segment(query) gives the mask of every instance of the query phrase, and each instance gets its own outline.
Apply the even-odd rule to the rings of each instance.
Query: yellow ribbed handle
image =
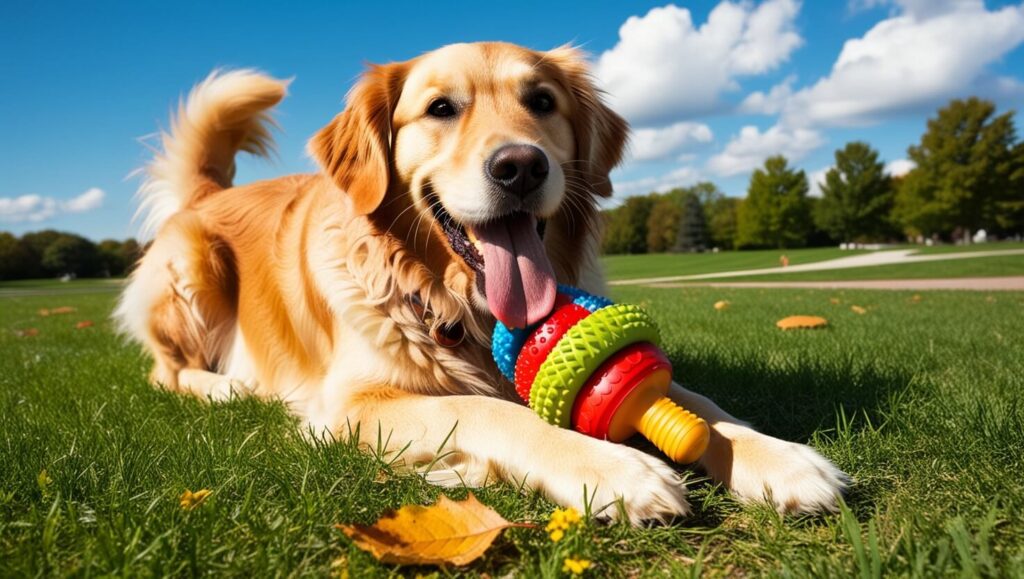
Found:
[[[679,406],[666,397],[662,397],[649,407],[642,416],[637,427],[642,434],[675,462],[684,464],[696,461],[702,456],[708,446],[710,431],[706,422],[701,418]]]

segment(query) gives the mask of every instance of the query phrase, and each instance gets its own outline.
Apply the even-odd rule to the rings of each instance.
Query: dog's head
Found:
[[[368,215],[386,211],[392,227],[408,214],[434,222],[429,235],[443,236],[451,252],[476,279],[475,288],[496,318],[513,327],[525,327],[549,313],[555,299],[555,262],[562,275],[573,266],[566,263],[566,248],[546,248],[541,238],[545,225],[578,231],[559,231],[559,244],[577,244],[585,226],[593,226],[594,198],[612,194],[608,172],[619,162],[626,139],[626,123],[603,104],[580,53],[568,47],[542,53],[500,42],[448,46],[406,62],[372,67],[351,92],[346,109],[312,139],[309,148],[324,170],[350,198],[355,212]]]

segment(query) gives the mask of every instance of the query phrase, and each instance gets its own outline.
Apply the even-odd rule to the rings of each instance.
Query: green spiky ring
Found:
[[[530,406],[546,421],[566,428],[570,427],[573,401],[587,379],[607,358],[625,346],[638,342],[658,342],[658,330],[650,316],[639,306],[624,304],[606,306],[578,322],[565,334],[540,367],[530,392]]]

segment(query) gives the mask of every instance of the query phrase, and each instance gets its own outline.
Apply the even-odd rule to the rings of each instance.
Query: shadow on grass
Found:
[[[714,352],[702,357],[669,352],[676,380],[686,387],[707,396],[732,415],[749,423],[760,432],[788,441],[808,443],[817,435],[832,439],[853,436],[870,425],[877,427],[886,420],[886,415],[898,397],[907,393],[913,386],[910,376],[895,372],[888,373],[853,357],[843,360],[830,359],[827,364],[815,359],[792,361],[767,360],[753,356],[723,356]],[[726,518],[738,510],[752,508],[738,506],[728,498],[728,492],[700,471],[680,466],[679,472],[688,473],[694,513],[686,519],[685,525],[713,529],[721,525]],[[856,510],[872,503],[877,490],[857,485],[856,480],[846,492],[845,501]],[[653,454],[658,454],[657,448],[641,437],[634,437],[629,444]],[[800,517],[801,524],[815,526],[823,522],[819,516]]]
[[[742,358],[711,355],[702,357],[684,356],[674,353],[670,355],[676,378],[683,386],[707,396],[732,415],[748,422],[761,432],[789,441],[808,442],[814,434],[835,430],[840,416],[867,418],[855,422],[854,429],[880,423],[894,396],[902,395],[911,385],[911,376],[894,373],[886,373],[871,365],[851,358],[844,360],[829,360],[827,364],[817,360],[769,361],[752,356]]]

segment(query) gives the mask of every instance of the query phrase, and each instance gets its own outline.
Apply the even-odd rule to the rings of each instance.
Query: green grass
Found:
[[[539,529],[508,530],[481,561],[440,575],[556,576],[566,555],[577,554],[594,561],[593,577],[686,575],[844,577],[961,575],[1022,576],[1024,570],[1024,353],[1024,293],[934,292],[915,303],[903,292],[617,288],[615,298],[648,304],[659,323],[678,379],[771,434],[812,444],[855,478],[842,514],[786,519],[762,506],[739,506],[722,489],[693,474],[690,480],[694,516],[667,526],[644,529],[592,523],[556,545]],[[336,522],[370,523],[384,511],[407,503],[430,503],[441,491],[344,442],[308,442],[281,405],[244,399],[213,405],[150,388],[144,379],[149,365],[138,349],[115,338],[106,319],[114,294],[0,298],[0,576],[77,575],[327,575],[335,559],[343,558],[352,577],[430,573],[433,569],[381,566],[332,528]],[[478,497],[513,521],[543,521],[553,505],[508,485],[477,490]],[[826,315],[831,325],[825,330],[783,333],[772,325],[782,316],[799,313]],[[180,510],[177,499],[184,489],[212,488],[214,495],[195,511]],[[38,318],[37,309],[61,304],[80,308],[75,314]],[[38,337],[17,337],[12,330],[38,327]],[[99,322],[88,330],[72,329],[81,318]],[[719,313],[711,305],[722,298],[732,304]],[[853,303],[869,308],[865,316],[850,312]]]
[[[1024,275],[1024,255],[1012,255],[1010,256],[990,256],[965,259],[943,260],[939,261],[828,270],[744,276],[704,280],[700,282],[715,281],[729,282],[736,281],[826,281],[857,280],[913,279],[982,277],[1017,276]]]
[[[779,267],[779,257],[784,254],[790,259],[790,265],[809,263],[856,255],[864,251],[842,251],[836,248],[811,248],[807,249],[734,251],[715,253],[685,254],[668,253],[664,254],[623,255],[604,256],[602,259],[609,279],[630,279],[654,277],[691,275],[774,267]]]
[[[1002,241],[981,244],[961,245],[952,245],[948,244],[929,246],[914,245],[905,247],[916,249],[919,254],[931,254],[950,253],[971,252],[998,251],[1016,249],[1024,249],[1024,242]]]
[[[0,291],[5,290],[64,290],[78,288],[98,288],[117,289],[124,280],[117,278],[87,278],[63,282],[57,279],[4,280],[0,280]]]

